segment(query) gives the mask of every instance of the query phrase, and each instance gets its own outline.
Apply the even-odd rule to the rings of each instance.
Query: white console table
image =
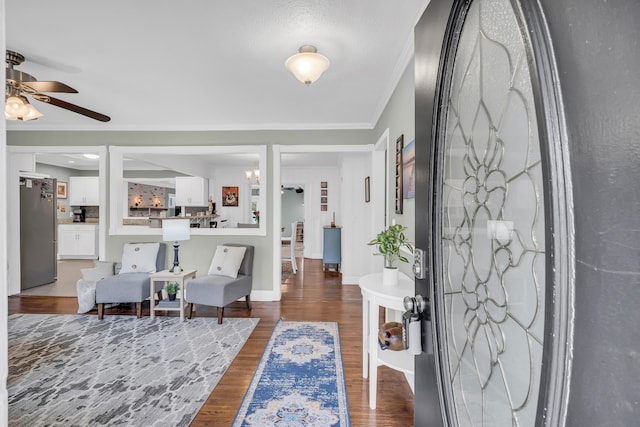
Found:
[[[371,410],[376,408],[377,383],[377,366],[384,365],[403,372],[411,377],[410,381],[413,382],[414,368],[414,357],[406,351],[381,350],[378,343],[379,317],[379,308],[383,307],[395,310],[404,311],[403,300],[405,296],[415,296],[414,282],[404,274],[399,274],[398,286],[382,286],[382,272],[362,277],[359,282],[363,299],[363,378],[369,378],[369,401]]]

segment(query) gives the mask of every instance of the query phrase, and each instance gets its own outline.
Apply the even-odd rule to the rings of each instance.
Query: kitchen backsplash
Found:
[[[86,211],[86,218],[99,218],[99,206],[87,206],[85,207]]]

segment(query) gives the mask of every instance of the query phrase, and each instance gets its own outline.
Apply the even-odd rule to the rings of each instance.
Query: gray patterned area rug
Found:
[[[87,426],[91,425],[168,426],[185,426],[189,424],[240,350],[259,321],[254,318],[225,318],[221,326],[212,318],[195,318],[181,322],[178,317],[137,318],[130,316],[107,316],[100,322],[96,316],[16,314],[9,316],[9,365],[8,382],[9,426]]]

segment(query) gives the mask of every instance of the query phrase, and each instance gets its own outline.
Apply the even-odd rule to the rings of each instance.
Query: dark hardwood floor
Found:
[[[386,367],[379,367],[377,410],[370,410],[368,402],[368,380],[362,379],[362,302],[359,287],[355,285],[341,286],[339,274],[334,272],[323,273],[321,260],[299,259],[299,273],[289,276],[282,288],[282,300],[278,302],[253,302],[253,309],[249,313],[244,302],[236,302],[225,308],[225,317],[257,317],[261,320],[243,348],[192,422],[191,426],[230,426],[233,420],[277,320],[302,321],[337,321],[339,324],[351,422],[354,427],[375,426],[413,426],[414,398],[403,374]],[[26,296],[9,296],[9,313],[40,313],[75,314],[77,309],[77,298]],[[116,314],[135,315],[135,304],[105,310],[105,316]],[[194,316],[210,317],[212,322],[216,321],[216,309],[212,307],[198,306]],[[149,315],[149,307],[144,305],[143,315]],[[96,315],[95,311],[87,315]]]

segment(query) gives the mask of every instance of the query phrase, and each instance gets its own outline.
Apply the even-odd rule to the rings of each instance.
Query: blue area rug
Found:
[[[339,336],[338,324],[334,322],[295,322],[279,321],[276,325],[247,392],[236,416],[233,426],[268,426],[289,427],[300,426],[313,427],[336,426],[345,427],[350,425],[342,357]]]

